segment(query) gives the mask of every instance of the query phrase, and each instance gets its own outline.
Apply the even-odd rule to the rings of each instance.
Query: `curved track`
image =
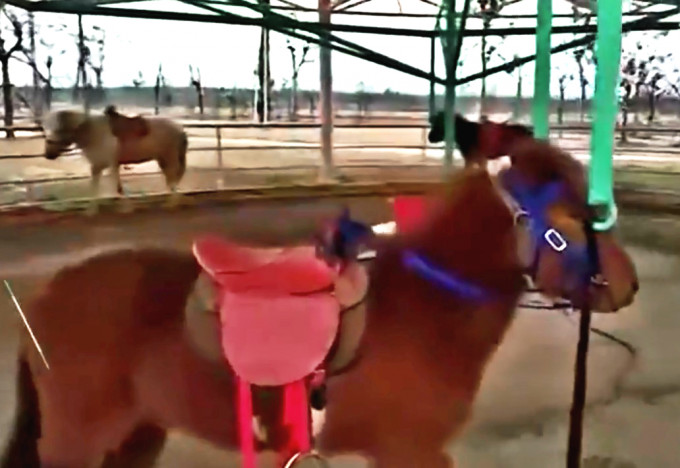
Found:
[[[677,365],[677,339],[680,328],[680,290],[676,287],[680,271],[680,257],[657,252],[641,246],[651,233],[634,233],[636,226],[680,227],[677,217],[665,223],[644,216],[624,215],[621,224],[639,270],[642,288],[634,305],[616,315],[595,317],[594,325],[632,342],[642,352],[637,362],[631,364],[629,355],[619,346],[601,337],[592,338],[588,398],[591,405],[586,415],[585,468],[674,466],[680,457],[678,418],[680,414],[680,369]],[[480,468],[543,468],[563,465],[577,328],[574,317],[568,318],[557,312],[525,310],[521,312],[487,373],[471,427],[456,447],[450,447],[461,466]],[[57,268],[100,250],[126,245],[162,244],[188,250],[193,234],[212,231],[263,243],[292,242],[303,239],[319,221],[338,212],[342,200],[327,200],[291,203],[255,202],[246,205],[127,215],[106,215],[94,220],[80,218],[48,224],[7,224],[0,220],[0,279],[8,278],[22,301]],[[22,325],[8,298],[0,294],[0,440],[5,440],[14,405],[14,353]],[[223,452],[185,435],[173,434],[158,467],[169,468],[238,466],[237,455]],[[354,216],[368,223],[385,222],[391,215],[386,201],[374,197],[349,201]],[[337,468],[351,468],[367,466],[355,456],[337,458],[332,465]]]

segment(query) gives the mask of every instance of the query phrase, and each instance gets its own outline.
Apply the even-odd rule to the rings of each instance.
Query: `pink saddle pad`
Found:
[[[244,247],[215,236],[207,236],[194,241],[193,252],[198,262],[215,282],[234,291],[244,291],[256,289],[272,292],[283,292],[293,294],[303,294],[322,290],[331,286],[335,277],[335,271],[322,260],[316,256],[314,247],[309,246],[278,249]]]
[[[221,341],[224,354],[234,370],[241,378],[256,385],[267,386],[285,385],[309,375],[323,362],[333,343],[339,326],[340,305],[333,288],[337,275],[336,271],[316,256],[314,247],[301,247],[278,249],[265,249],[244,247],[215,236],[206,236],[194,242],[193,251],[198,262],[212,279],[217,289],[221,323]]]
[[[340,305],[331,293],[322,293],[303,296],[298,296],[251,292],[236,293],[228,289],[222,290],[220,313],[222,325],[222,345],[225,356],[236,373],[248,382],[263,386],[279,386],[298,380],[310,374],[323,362],[333,343],[339,325]]]

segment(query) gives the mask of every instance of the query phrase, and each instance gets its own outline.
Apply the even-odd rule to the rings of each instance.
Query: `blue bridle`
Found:
[[[579,245],[567,242],[557,230],[551,227],[547,217],[549,208],[563,193],[563,182],[552,182],[533,188],[519,180],[519,175],[509,171],[503,174],[504,185],[509,193],[519,205],[523,212],[527,215],[529,223],[528,230],[534,244],[534,270],[538,259],[541,247],[547,245],[564,256],[567,270],[577,274],[577,278],[590,278],[594,270],[591,250],[588,244]],[[431,282],[452,293],[469,300],[480,301],[494,298],[494,292],[459,277],[452,272],[441,269],[422,255],[410,250],[405,250],[402,255],[402,261],[405,267]]]
[[[591,274],[592,264],[587,243],[582,244],[568,243],[558,231],[551,227],[548,218],[548,208],[563,194],[564,186],[563,182],[552,182],[536,187],[532,187],[519,180],[520,176],[511,169],[501,176],[507,190],[524,211],[528,214],[529,222],[529,231],[535,247],[535,261],[537,261],[539,253],[541,247],[547,245],[561,254],[565,259],[567,270],[577,273],[580,278]]]
[[[593,273],[593,262],[588,244],[579,245],[567,242],[559,232],[551,227],[547,217],[548,209],[563,193],[563,182],[552,182],[533,188],[518,180],[519,176],[510,171],[503,174],[503,184],[529,219],[528,230],[534,245],[534,263],[537,262],[541,247],[547,245],[564,256],[567,268],[578,274],[577,278],[589,278]],[[453,272],[442,269],[417,252],[409,249],[402,252],[402,263],[409,270],[443,289],[468,300],[477,301],[489,300],[495,297],[494,292],[458,276]],[[345,210],[337,221],[332,236],[319,246],[327,258],[345,259],[353,256],[354,247],[373,234],[369,227],[350,218],[349,211]]]

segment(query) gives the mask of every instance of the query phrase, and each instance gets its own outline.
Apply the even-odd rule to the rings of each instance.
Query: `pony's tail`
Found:
[[[0,461],[0,468],[38,468],[40,464],[37,445],[40,434],[40,414],[37,391],[25,352],[20,352],[18,361],[17,382],[17,407],[11,437]]]

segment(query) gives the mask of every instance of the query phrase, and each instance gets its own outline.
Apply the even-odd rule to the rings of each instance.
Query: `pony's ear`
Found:
[[[459,114],[455,114],[455,128],[456,130],[455,135],[456,143],[459,149],[464,156],[470,155],[473,151],[479,147],[480,129],[482,124],[468,120]]]

